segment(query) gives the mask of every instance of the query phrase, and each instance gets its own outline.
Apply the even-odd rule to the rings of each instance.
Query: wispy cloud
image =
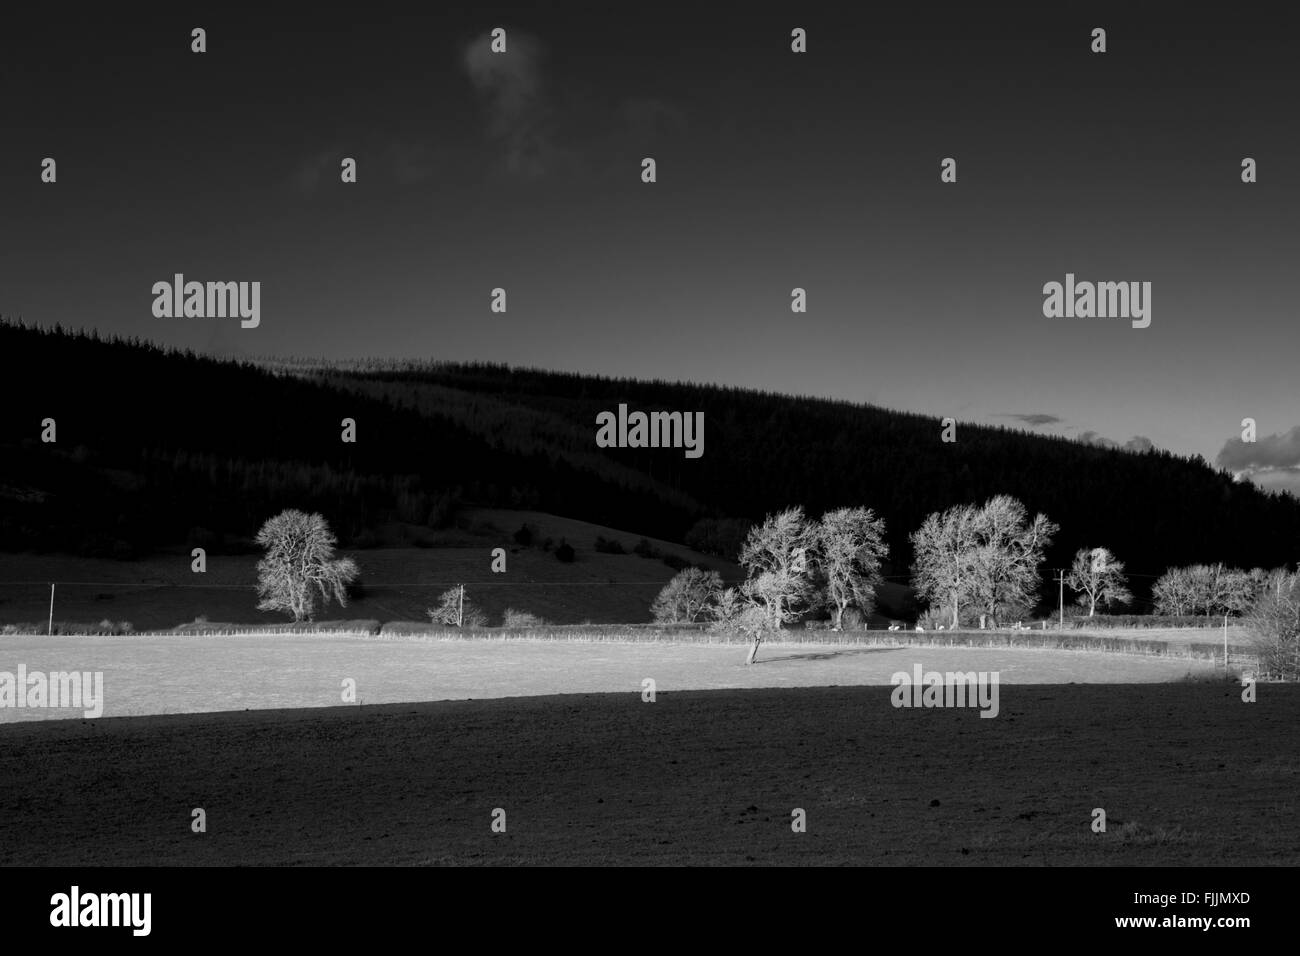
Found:
[[[499,160],[504,171],[531,180],[546,175],[564,155],[556,142],[553,115],[544,77],[545,47],[541,40],[522,31],[511,29],[507,31],[506,52],[492,53],[490,34],[486,32],[464,46],[461,58],[464,70],[479,96],[486,115],[486,133],[499,152]]]
[[[1054,415],[1043,413],[1002,413],[996,417],[1007,418],[1017,420],[1032,427],[1060,424],[1065,421],[1061,418]]]
[[[357,160],[357,182],[386,182],[408,187],[430,178],[437,170],[437,158],[432,148],[424,144],[376,132],[356,134],[346,146],[338,143],[314,151],[302,158],[292,173],[291,181],[295,190],[304,195],[313,195],[324,187],[341,183],[342,161],[346,156]]]
[[[623,154],[630,150],[638,152],[680,141],[688,132],[687,109],[662,96],[620,92],[595,88],[552,68],[544,40],[522,31],[508,28],[506,53],[492,53],[490,35],[484,32],[461,50],[461,65],[477,95],[484,117],[484,131],[498,171],[518,180],[535,180],[556,175],[607,176],[628,177],[627,166],[607,167],[601,157],[620,157],[614,162],[626,164]]]

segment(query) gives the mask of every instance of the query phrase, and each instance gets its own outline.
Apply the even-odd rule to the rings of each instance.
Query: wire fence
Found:
[[[251,629],[280,630],[296,627],[285,623],[283,615],[259,610],[256,582],[209,582],[5,579],[0,581],[0,632],[48,634],[243,633]],[[369,634],[434,630],[428,613],[443,592],[460,586],[498,627],[506,623],[506,610],[529,612],[541,619],[576,622],[555,627],[611,627],[643,639],[641,628],[649,627],[650,603],[665,583],[663,579],[539,581],[498,577],[473,580],[365,580],[356,587],[346,610],[324,609],[320,617],[346,619],[328,623],[331,629],[346,626]],[[906,643],[951,643],[961,634],[981,635],[980,640],[1008,636],[1003,646],[1013,647],[1032,631],[1029,626],[915,632],[914,624],[888,623],[894,619],[877,616],[873,624],[856,621],[851,632],[831,632],[824,620],[783,631],[781,640],[843,642],[859,632],[864,640],[892,631],[893,639]],[[1196,627],[1163,625],[1166,630],[1187,632],[1173,643],[1201,645],[1196,655],[1247,667],[1255,660],[1246,631],[1235,621],[1226,630],[1220,617]],[[1063,629],[1054,614],[1050,621],[1034,621],[1033,634],[1069,635],[1078,629],[1090,632],[1073,636],[1096,649],[1106,649],[1104,629],[1081,619],[1067,619]],[[1135,636],[1143,629],[1131,626],[1113,629],[1141,646],[1161,639]],[[1051,643],[1033,637],[1024,646]]]

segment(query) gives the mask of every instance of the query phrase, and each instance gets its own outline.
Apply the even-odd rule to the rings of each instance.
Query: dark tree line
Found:
[[[630,511],[645,530],[690,524],[690,511],[666,504],[650,487],[629,487],[539,448],[521,455],[443,415],[427,415],[333,386],[244,363],[225,362],[138,342],[0,325],[0,549],[56,550],[110,557],[135,557],[158,545],[190,541],[196,532],[218,540],[250,542],[266,515],[290,506],[325,513],[346,541],[387,520],[439,523],[455,501],[509,507],[541,507],[614,525]],[[342,442],[342,419],[356,420],[357,443]],[[42,443],[42,421],[54,419],[57,442]]]

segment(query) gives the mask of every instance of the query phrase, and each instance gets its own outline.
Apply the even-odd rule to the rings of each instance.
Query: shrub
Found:
[[[675,571],[681,571],[690,566],[689,562],[677,555],[673,554],[666,554],[663,558],[663,563],[671,568]]]
[[[540,617],[529,612],[506,608],[503,617],[502,626],[506,628],[525,628],[546,626],[547,622]]]
[[[1208,619],[1202,615],[1172,615],[1152,614],[1146,615],[1124,614],[1099,614],[1092,616],[1067,614],[1065,618],[1066,628],[1156,628],[1219,627],[1222,623],[1222,617]],[[1057,618],[1053,616],[1048,619],[1049,626],[1056,626]],[[1024,616],[1021,620],[1028,620],[1028,616]],[[1007,618],[1013,621],[1018,618]]]
[[[594,550],[599,553],[618,554],[626,554],[626,551],[622,544],[616,539],[608,539],[598,534],[595,539]]]
[[[516,543],[523,547],[530,547],[535,537],[535,533],[526,522],[514,533],[513,538]]]
[[[659,558],[662,554],[644,537],[637,542],[633,549],[633,553],[645,558]]]
[[[555,550],[555,555],[558,560],[564,563],[571,563],[575,560],[576,554],[573,548],[562,539],[560,544]]]

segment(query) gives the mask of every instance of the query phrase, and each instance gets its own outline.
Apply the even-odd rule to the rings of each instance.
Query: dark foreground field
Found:
[[[892,709],[887,686],[661,693],[653,704],[629,693],[338,708],[24,723],[0,727],[0,863],[7,864],[780,864],[1295,864],[1300,861],[1300,687],[1261,685],[1257,704],[1241,703],[1239,687],[1226,683],[1024,686],[1004,692],[1000,717],[983,720],[974,709]],[[1095,806],[1107,811],[1109,832],[1094,835],[1088,826]],[[208,833],[191,833],[191,810],[206,810]],[[506,810],[507,833],[490,832],[493,808]],[[807,833],[791,832],[791,809],[807,812]]]

